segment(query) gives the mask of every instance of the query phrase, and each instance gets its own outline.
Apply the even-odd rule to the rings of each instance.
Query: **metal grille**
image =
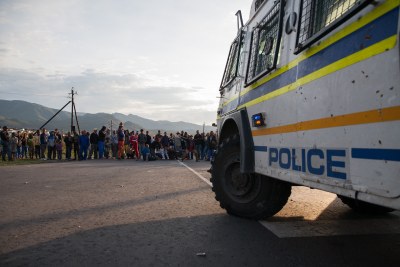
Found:
[[[324,31],[331,30],[335,24],[339,26],[339,22],[344,20],[372,0],[302,0],[301,5],[301,16],[298,34],[297,48],[300,49],[302,48],[311,41],[315,41],[316,37],[322,37]]]
[[[226,65],[224,74],[223,79],[221,83],[221,88],[226,86],[237,76],[239,60],[240,51],[242,47],[242,32],[234,41],[231,46],[228,58]]]
[[[255,80],[259,77],[267,73],[276,67],[276,62],[277,62],[280,33],[280,11],[281,5],[279,1],[270,11],[267,15],[254,30],[252,34],[251,54],[250,57],[246,81],[247,84]]]

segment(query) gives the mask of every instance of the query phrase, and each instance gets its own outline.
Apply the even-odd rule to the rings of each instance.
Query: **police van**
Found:
[[[217,121],[219,144],[211,170],[213,190],[221,206],[230,214],[248,218],[259,219],[274,216],[286,203],[291,193],[291,186],[300,185],[335,193],[346,204],[356,210],[370,212],[388,212],[400,209],[400,97],[399,26],[400,0],[253,0],[248,22],[243,24],[241,12],[237,12],[238,32],[231,45],[220,88],[220,99]]]

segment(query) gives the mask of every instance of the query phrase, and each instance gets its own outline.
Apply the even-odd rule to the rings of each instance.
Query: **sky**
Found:
[[[215,122],[218,104],[219,88],[230,46],[237,33],[236,12],[242,9],[244,22],[248,19],[251,0],[206,0],[198,1],[176,0],[10,0],[0,0],[0,99],[11,100],[22,100],[57,109],[61,109],[69,100],[69,94],[73,86],[78,95],[74,97],[77,112],[96,113],[100,112],[132,114],[155,120],[183,121],[209,125]]]

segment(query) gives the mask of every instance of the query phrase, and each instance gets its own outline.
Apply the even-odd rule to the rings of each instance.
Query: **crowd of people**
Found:
[[[11,131],[4,125],[0,134],[1,138],[1,144],[0,148],[3,161],[10,161],[22,159],[53,160],[81,160],[104,159],[131,159],[148,161],[160,159],[191,160],[199,161],[204,160],[208,161],[212,160],[214,152],[217,147],[217,138],[214,132],[204,133],[199,133],[199,131],[192,135],[183,131],[175,133],[170,133],[158,131],[155,135],[141,129],[138,131],[124,129],[122,122],[116,130],[111,130],[104,126],[99,130],[95,128],[91,132],[84,130],[79,133],[75,132],[62,133],[57,129],[49,131],[44,129],[33,131]]]

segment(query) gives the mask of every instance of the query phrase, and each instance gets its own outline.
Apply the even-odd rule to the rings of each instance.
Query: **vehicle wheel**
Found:
[[[258,174],[240,174],[240,139],[237,134],[223,141],[220,145],[216,153],[214,162],[212,168],[212,176],[211,181],[213,185],[213,190],[216,195],[216,200],[220,202],[220,206],[228,211],[228,213],[236,216],[254,219],[263,219],[272,216],[281,210],[286,203],[291,193],[291,184]]]
[[[357,212],[363,213],[376,214],[381,214],[388,213],[394,211],[394,209],[389,208],[370,203],[359,200],[357,200],[347,197],[339,195],[337,195],[340,200],[341,198],[341,201],[352,209]]]

